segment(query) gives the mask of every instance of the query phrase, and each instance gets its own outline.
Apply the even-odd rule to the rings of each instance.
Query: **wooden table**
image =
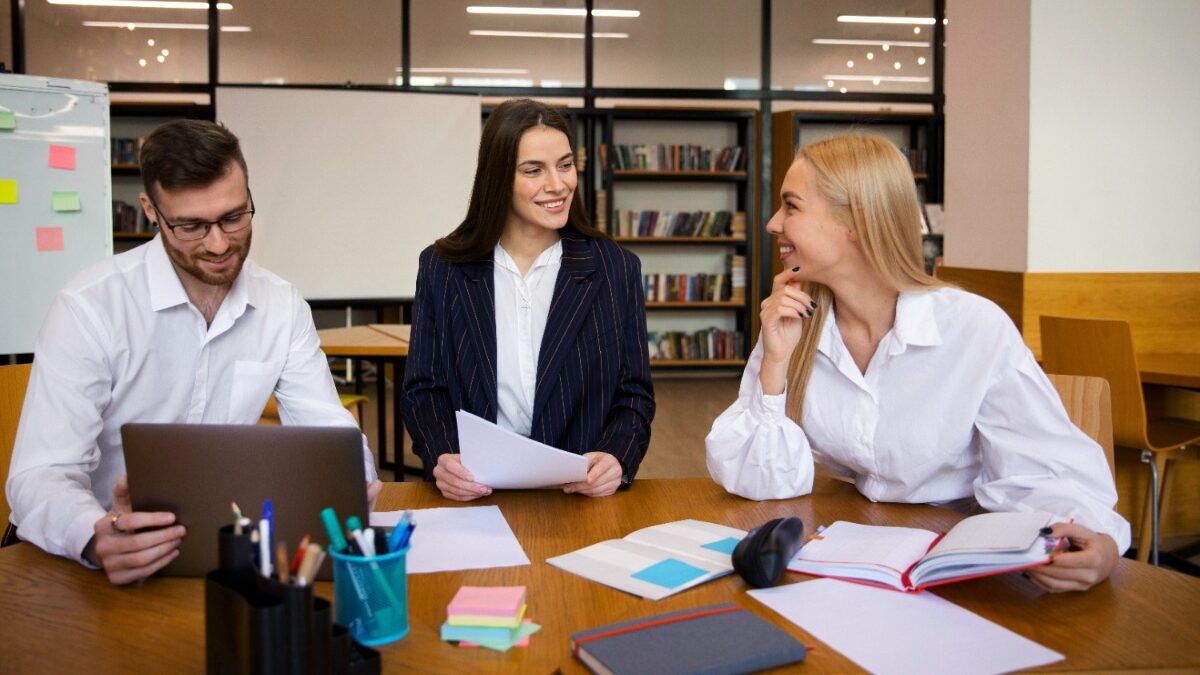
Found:
[[[355,358],[355,386],[360,387],[361,375],[359,360],[363,359],[375,362],[379,368],[376,386],[377,416],[377,449],[380,469],[393,470],[396,480],[403,480],[404,470],[403,454],[404,446],[404,433],[403,420],[400,413],[403,382],[409,343],[378,327],[394,326],[389,324],[376,324],[371,326],[359,326],[318,330],[322,350],[327,356]],[[389,362],[394,366],[393,398],[394,445],[389,457],[385,366]]]
[[[707,479],[638,480],[630,490],[614,497],[595,499],[549,491],[498,492],[476,504],[499,504],[533,565],[520,567],[409,576],[411,633],[403,640],[382,648],[384,670],[461,674],[480,672],[586,672],[568,651],[570,634],[605,623],[731,600],[782,626],[813,649],[799,672],[843,672],[857,670],[853,663],[747,596],[741,578],[731,575],[653,603],[550,567],[543,560],[603,539],[619,537],[642,527],[691,516],[747,529],[777,516],[798,515],[809,528],[839,520],[945,529],[960,519],[960,514],[928,506],[875,504],[864,499],[848,484],[819,477],[814,495],[787,501],[753,502],[731,496]],[[0,550],[0,624],[5,628],[0,648],[0,672],[167,672],[192,673],[204,670],[203,586],[199,579],[151,579],[141,588],[113,588],[102,575],[23,543]],[[1050,670],[1199,669],[1200,579],[1123,559],[1109,581],[1085,593],[1045,594],[1015,574],[954,584],[933,592],[1067,656]],[[529,616],[544,626],[527,647],[502,654],[480,649],[461,649],[440,641],[437,633],[450,598],[462,584],[528,586]],[[385,484],[379,509],[447,507],[430,483]],[[321,583],[317,593],[332,598],[331,585]],[[807,579],[789,572],[786,583]]]
[[[1200,353],[1164,353],[1162,354],[1138,354],[1136,358],[1142,382],[1148,384],[1154,384],[1195,389],[1200,389]]]

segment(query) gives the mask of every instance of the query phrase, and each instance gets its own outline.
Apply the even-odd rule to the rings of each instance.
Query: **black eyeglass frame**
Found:
[[[153,198],[148,196],[149,201],[159,219],[161,224],[171,230],[172,234],[181,241],[197,241],[205,239],[213,226],[217,226],[224,234],[230,234],[244,230],[252,224],[253,218],[256,213],[252,193],[248,187],[247,192],[248,201],[250,205],[248,209],[227,216],[218,220],[210,221],[197,221],[179,225],[170,223],[157,205]],[[203,233],[197,237],[182,237],[176,230],[180,227],[196,227],[203,226]],[[245,225],[229,229],[223,223],[236,225],[236,221],[247,215],[250,214]]]

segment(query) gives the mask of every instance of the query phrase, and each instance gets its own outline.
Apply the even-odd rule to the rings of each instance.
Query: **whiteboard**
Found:
[[[55,295],[74,274],[113,255],[108,86],[91,82],[0,74],[0,128],[0,143],[0,354],[32,353],[35,337]],[[57,192],[75,193],[78,197],[79,211],[55,211],[53,194]],[[73,153],[75,168],[51,168],[52,158],[63,167]],[[15,182],[16,203],[8,203]]]
[[[474,173],[481,128],[481,108],[478,96],[443,95],[372,91],[222,87],[217,90],[216,118],[241,139],[256,209],[250,258],[295,285],[309,300],[411,298],[414,294],[419,252],[456,227],[465,215]]]

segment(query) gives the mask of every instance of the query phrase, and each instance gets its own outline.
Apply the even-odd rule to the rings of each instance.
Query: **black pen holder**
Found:
[[[380,653],[354,642],[344,627],[332,623],[332,609],[328,600],[314,596],[313,586],[285,584],[258,574],[253,564],[253,546],[248,533],[236,536],[231,525],[219,531],[219,554],[220,568],[205,575],[205,598],[206,671],[211,674],[255,674],[324,675],[328,673],[380,673]]]

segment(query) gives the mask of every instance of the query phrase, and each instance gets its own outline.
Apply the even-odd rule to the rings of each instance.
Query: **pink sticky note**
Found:
[[[524,602],[526,590],[524,586],[506,587],[482,587],[462,586],[452,600],[447,609],[448,615],[517,617]]]
[[[75,170],[76,164],[76,149],[69,146],[49,145],[49,167],[58,169]]]
[[[36,230],[36,247],[39,252],[60,251],[64,250],[64,244],[63,231],[61,227],[38,227]]]

